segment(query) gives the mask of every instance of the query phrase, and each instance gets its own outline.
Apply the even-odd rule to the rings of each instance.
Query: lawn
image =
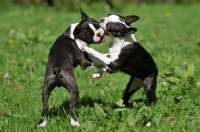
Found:
[[[67,10],[67,7],[62,6],[58,7],[32,6],[15,6],[17,5],[0,6],[0,65],[0,131],[5,132],[28,132],[37,131],[60,132],[68,131],[101,132],[117,131],[122,132],[136,131],[165,132],[176,132],[183,131],[196,132],[200,131],[200,101],[200,64],[200,44],[199,31],[200,14],[199,10],[200,4],[179,5],[161,4],[148,5],[144,4],[139,5],[129,4],[122,5],[118,4],[116,9],[105,12],[104,3],[88,5],[81,3],[77,8],[72,11]],[[81,126],[77,128],[70,127],[70,118],[68,112],[69,93],[64,88],[56,88],[52,93],[49,100],[50,117],[46,128],[34,128],[40,117],[42,105],[41,98],[45,68],[49,50],[55,40],[71,23],[75,23],[80,21],[79,7],[91,17],[97,20],[111,13],[117,13],[123,15],[136,15],[140,16],[140,20],[131,25],[139,30],[135,34],[137,39],[153,57],[157,65],[159,70],[157,90],[157,101],[156,105],[146,106],[144,90],[142,89],[133,95],[129,102],[132,106],[128,108],[124,107],[121,103],[121,98],[125,88],[129,80],[129,76],[119,72],[111,75],[106,73],[99,79],[92,79],[91,75],[98,69],[92,68],[82,71],[79,66],[75,70],[77,80],[79,88],[80,96],[76,111]],[[92,45],[92,47],[103,53],[108,52],[108,44],[110,40],[107,36],[107,41],[101,45]]]

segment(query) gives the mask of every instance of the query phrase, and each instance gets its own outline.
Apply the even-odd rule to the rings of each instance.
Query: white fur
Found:
[[[93,31],[94,32],[93,40],[94,42],[99,42],[101,40],[101,37],[104,37],[103,41],[105,41],[105,37],[104,37],[104,30],[102,28],[96,29],[93,24],[89,24],[89,26]],[[100,36],[97,35],[97,34],[100,34]],[[102,36],[100,37],[100,36]]]
[[[83,50],[92,56],[97,58],[101,61],[106,64],[109,64],[113,61],[111,59],[107,57],[95,50],[87,46],[85,46],[84,45]]]
[[[74,30],[79,23],[74,23],[76,24],[72,24],[70,27],[70,32],[71,30],[70,35],[71,36],[67,36],[75,40],[76,43],[79,49],[81,50],[84,48],[82,47],[87,47],[88,44],[85,42],[79,39],[75,39],[73,33]],[[97,33],[100,33],[101,36],[105,35],[104,34],[104,30],[101,28],[98,29],[98,30],[91,24],[89,24],[90,28],[94,31],[96,37]],[[72,117],[71,119],[71,125],[75,127],[79,127],[80,125],[78,121],[75,121]],[[101,61],[100,63],[99,60],[93,57],[89,56],[90,57],[92,61],[94,61],[96,65],[99,65],[101,62],[101,66],[102,65]],[[43,122],[36,126],[41,127],[45,127],[47,125],[47,121],[45,119]],[[65,35],[68,35],[68,33],[66,32],[62,33]],[[109,55],[107,54],[101,54],[104,56]],[[99,40],[94,41],[96,42],[99,42],[100,38]],[[97,74],[96,78],[98,76]]]
[[[119,54],[120,54],[122,48],[130,44],[133,44],[134,40],[133,41],[132,35],[134,36],[133,34],[130,36],[128,36],[124,38],[113,38],[113,39],[110,44],[109,52],[110,58],[107,57],[95,50],[91,48],[86,46],[84,47],[83,48],[84,52],[85,51],[92,56],[93,56],[98,59],[102,61],[103,63],[107,65],[119,58]]]
[[[117,22],[121,23],[127,27],[131,27],[127,25],[126,25],[125,21],[123,22],[119,20],[120,17],[116,15],[109,15],[109,16],[104,18],[105,23],[110,22],[112,22],[117,23]]]
[[[85,42],[79,39],[74,38],[73,32],[75,28],[79,23],[75,23],[77,24],[72,24],[71,27],[71,33],[70,37],[73,39],[75,39],[75,41],[80,50],[82,50],[84,46],[88,46],[89,45]],[[89,24],[89,27],[93,30],[94,34],[93,41],[95,42],[99,42],[101,38],[96,35],[98,34],[99,32],[102,37],[104,34],[104,30],[102,28],[96,29],[93,24]]]
[[[65,31],[63,34],[66,36],[70,37],[70,38],[74,39],[74,37],[73,32],[75,28],[79,23],[73,23],[75,24],[71,24],[70,29],[71,32],[70,32],[69,36],[67,35],[69,34]]]
[[[95,33],[97,29],[95,28],[93,24],[89,24],[89,26],[93,31]]]
[[[134,42],[137,42],[136,38],[133,33],[132,35],[131,33],[131,37]]]
[[[89,45],[87,43],[79,39],[75,39],[75,41],[79,49],[82,50],[83,47]]]
[[[73,40],[74,38],[73,32],[75,28],[79,23],[76,23],[71,25],[71,31],[70,36]]]
[[[95,72],[92,76],[92,78],[100,78],[100,74],[96,73]]]
[[[73,117],[72,119],[71,117],[71,125],[75,127],[79,127],[80,125],[78,121],[74,121]]]
[[[111,63],[112,62],[113,62],[119,58],[119,54],[120,54],[122,48],[130,44],[134,44],[134,42],[137,42],[135,37],[134,34],[130,34],[132,35],[127,36],[123,38],[124,37],[112,37],[111,35],[112,40],[109,46],[109,52],[110,58],[107,57],[102,55],[102,54],[97,51],[96,51],[91,48],[85,46],[84,48],[83,46],[83,50],[87,52],[89,54],[95,57],[96,58],[97,58],[107,65]],[[111,22],[119,22],[123,24],[128,27],[130,27],[125,24],[126,23],[119,20],[119,16],[115,15],[111,15],[109,16],[102,19],[104,19],[103,24],[101,21],[100,25],[105,31],[106,29],[106,23]]]
[[[38,125],[38,127],[46,127],[47,123],[47,121],[45,119],[43,122]]]

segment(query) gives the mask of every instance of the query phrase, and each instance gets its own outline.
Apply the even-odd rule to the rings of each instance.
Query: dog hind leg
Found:
[[[67,89],[70,94],[69,110],[69,113],[71,117],[71,125],[75,127],[79,127],[80,125],[77,119],[75,112],[76,103],[78,102],[79,94],[77,83],[75,78],[74,73],[65,73],[61,81],[62,81],[63,87]]]
[[[132,95],[134,93],[140,88],[143,86],[143,81],[137,78],[133,77],[132,76],[129,82],[130,83],[128,83],[123,96],[123,100],[125,105],[128,105],[128,101]]]
[[[48,113],[48,102],[49,96],[51,92],[55,87],[56,86],[55,84],[55,80],[56,82],[55,78],[50,78],[50,77],[46,79],[45,77],[43,92],[42,90],[42,99],[43,105],[41,117],[46,119],[42,119],[39,121],[37,126],[41,127],[45,127],[47,124],[46,117],[47,119]]]
[[[155,93],[157,82],[157,81],[156,77],[152,76],[145,78],[144,83],[144,87],[146,95],[148,105],[149,105],[154,102],[156,101],[156,97]]]

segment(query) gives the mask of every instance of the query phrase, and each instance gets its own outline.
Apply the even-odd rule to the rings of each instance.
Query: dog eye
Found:
[[[87,38],[93,37],[92,36],[92,34],[84,30],[84,33]]]
[[[110,28],[110,23],[107,23],[106,25],[106,29],[109,30]]]
[[[82,32],[87,36],[89,36],[89,33],[85,30]]]

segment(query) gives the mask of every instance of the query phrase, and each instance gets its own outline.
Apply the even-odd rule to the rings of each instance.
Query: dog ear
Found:
[[[126,22],[127,25],[129,25],[134,22],[140,19],[139,18],[139,17],[135,15],[130,15],[132,16],[125,16],[124,18]]]
[[[123,37],[129,36],[130,35],[136,32],[138,30],[135,28],[129,27],[131,28],[126,28],[122,30],[122,33],[121,33]]]
[[[82,21],[88,18],[89,18],[88,15],[83,12],[81,8],[80,9],[81,15],[81,19]]]
[[[126,27],[124,28],[120,31],[110,31],[111,35],[114,37],[125,37],[130,35],[136,32],[138,30],[135,28],[130,27]]]

